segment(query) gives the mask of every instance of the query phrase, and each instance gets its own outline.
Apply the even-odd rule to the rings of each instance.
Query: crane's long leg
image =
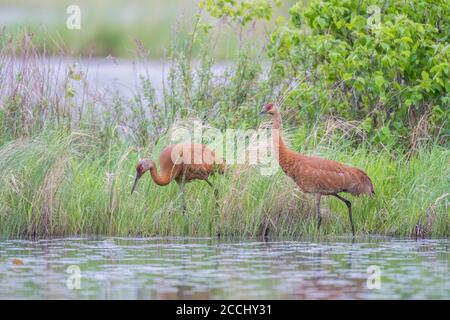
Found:
[[[215,204],[217,209],[219,207],[218,198],[218,192],[217,188],[214,187],[214,186],[209,180],[205,179],[205,180],[211,188],[213,188],[214,195],[215,199]]]
[[[316,202],[316,206],[317,222],[317,228],[319,229],[320,227],[322,218],[320,212],[320,204],[321,194],[317,193],[316,192],[315,198]]]
[[[185,199],[184,188],[185,182],[183,178],[182,181],[177,184],[179,184],[181,200],[182,202],[183,213],[186,214],[187,210],[186,202]]]
[[[352,232],[353,237],[355,237],[354,227],[352,219],[352,209],[351,202],[348,200],[337,194],[332,194],[336,197],[345,203],[348,209],[349,215],[349,219],[351,224]]]
[[[218,189],[214,187],[214,186],[209,180],[205,179],[209,186],[214,189],[215,204],[216,214],[217,215],[216,218],[219,218],[220,213],[219,210],[218,193]],[[217,228],[217,234],[216,234],[220,239],[220,232],[221,226],[220,228],[220,223],[219,221],[219,225]],[[211,231],[212,227],[210,224],[210,233],[211,235]]]

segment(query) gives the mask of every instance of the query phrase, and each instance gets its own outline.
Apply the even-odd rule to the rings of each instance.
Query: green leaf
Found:
[[[385,80],[383,76],[381,75],[376,75],[374,79],[375,83],[378,88],[382,88],[385,83]]]

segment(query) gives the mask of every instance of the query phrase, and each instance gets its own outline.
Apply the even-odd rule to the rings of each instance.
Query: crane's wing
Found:
[[[335,161],[316,157],[310,157],[304,163],[301,174],[306,180],[302,183],[312,192],[318,192],[324,194],[329,194],[343,192],[348,192],[352,194],[357,195],[364,193],[371,195],[374,193],[372,182],[365,172],[357,168],[344,165]]]

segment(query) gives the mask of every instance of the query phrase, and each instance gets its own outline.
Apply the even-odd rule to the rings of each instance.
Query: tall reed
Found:
[[[176,183],[162,188],[157,186],[145,175],[135,194],[130,195],[135,165],[142,153],[119,138],[103,148],[94,133],[79,131],[45,130],[32,138],[17,140],[4,144],[0,149],[0,234],[10,237],[91,234],[148,236],[153,235],[185,235],[198,236],[221,235],[254,237],[264,235],[289,236],[309,236],[317,234],[311,198],[299,192],[296,186],[280,171],[274,176],[262,176],[257,167],[237,165],[230,168],[225,176],[216,176],[212,181],[219,191],[219,209],[215,207],[214,193],[205,182],[193,182],[186,186],[188,213],[183,215]],[[449,151],[437,146],[420,151],[413,159],[399,158],[394,160],[388,152],[372,156],[370,150],[360,149],[353,153],[331,148],[318,149],[321,154],[365,168],[374,181],[377,195],[374,199],[352,197],[357,234],[375,234],[409,236],[449,236]],[[350,234],[346,207],[329,198],[323,210],[324,220],[322,232],[328,235]],[[155,146],[155,155],[166,143],[162,141]]]

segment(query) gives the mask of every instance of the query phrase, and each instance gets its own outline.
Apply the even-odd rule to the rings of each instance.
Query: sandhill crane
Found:
[[[178,144],[170,145],[163,149],[159,157],[160,163],[160,174],[158,174],[156,165],[154,161],[150,159],[144,159],[138,162],[136,169],[136,176],[131,193],[133,193],[139,180],[144,173],[149,171],[153,180],[157,185],[162,186],[169,184],[173,179],[178,183],[182,200],[183,211],[186,212],[186,204],[184,194],[184,187],[185,183],[194,180],[203,180],[207,182],[209,186],[213,187],[212,183],[207,178],[217,172],[223,175],[225,165],[216,158],[214,151],[201,144],[187,143],[183,144]],[[217,195],[216,190],[213,191]]]
[[[354,195],[366,194],[370,196],[376,195],[371,180],[365,172],[360,169],[342,164],[335,161],[317,157],[306,156],[288,149],[283,140],[281,133],[282,121],[278,106],[273,103],[269,103],[262,108],[261,114],[269,114],[272,118],[272,128],[273,144],[278,152],[278,160],[281,167],[285,174],[292,178],[302,191],[315,195],[317,220],[318,230],[320,227],[321,220],[320,209],[320,201],[322,196],[332,195],[345,203],[348,209],[353,238],[355,234],[352,218],[352,209],[351,202],[338,194],[342,192],[347,192]]]

